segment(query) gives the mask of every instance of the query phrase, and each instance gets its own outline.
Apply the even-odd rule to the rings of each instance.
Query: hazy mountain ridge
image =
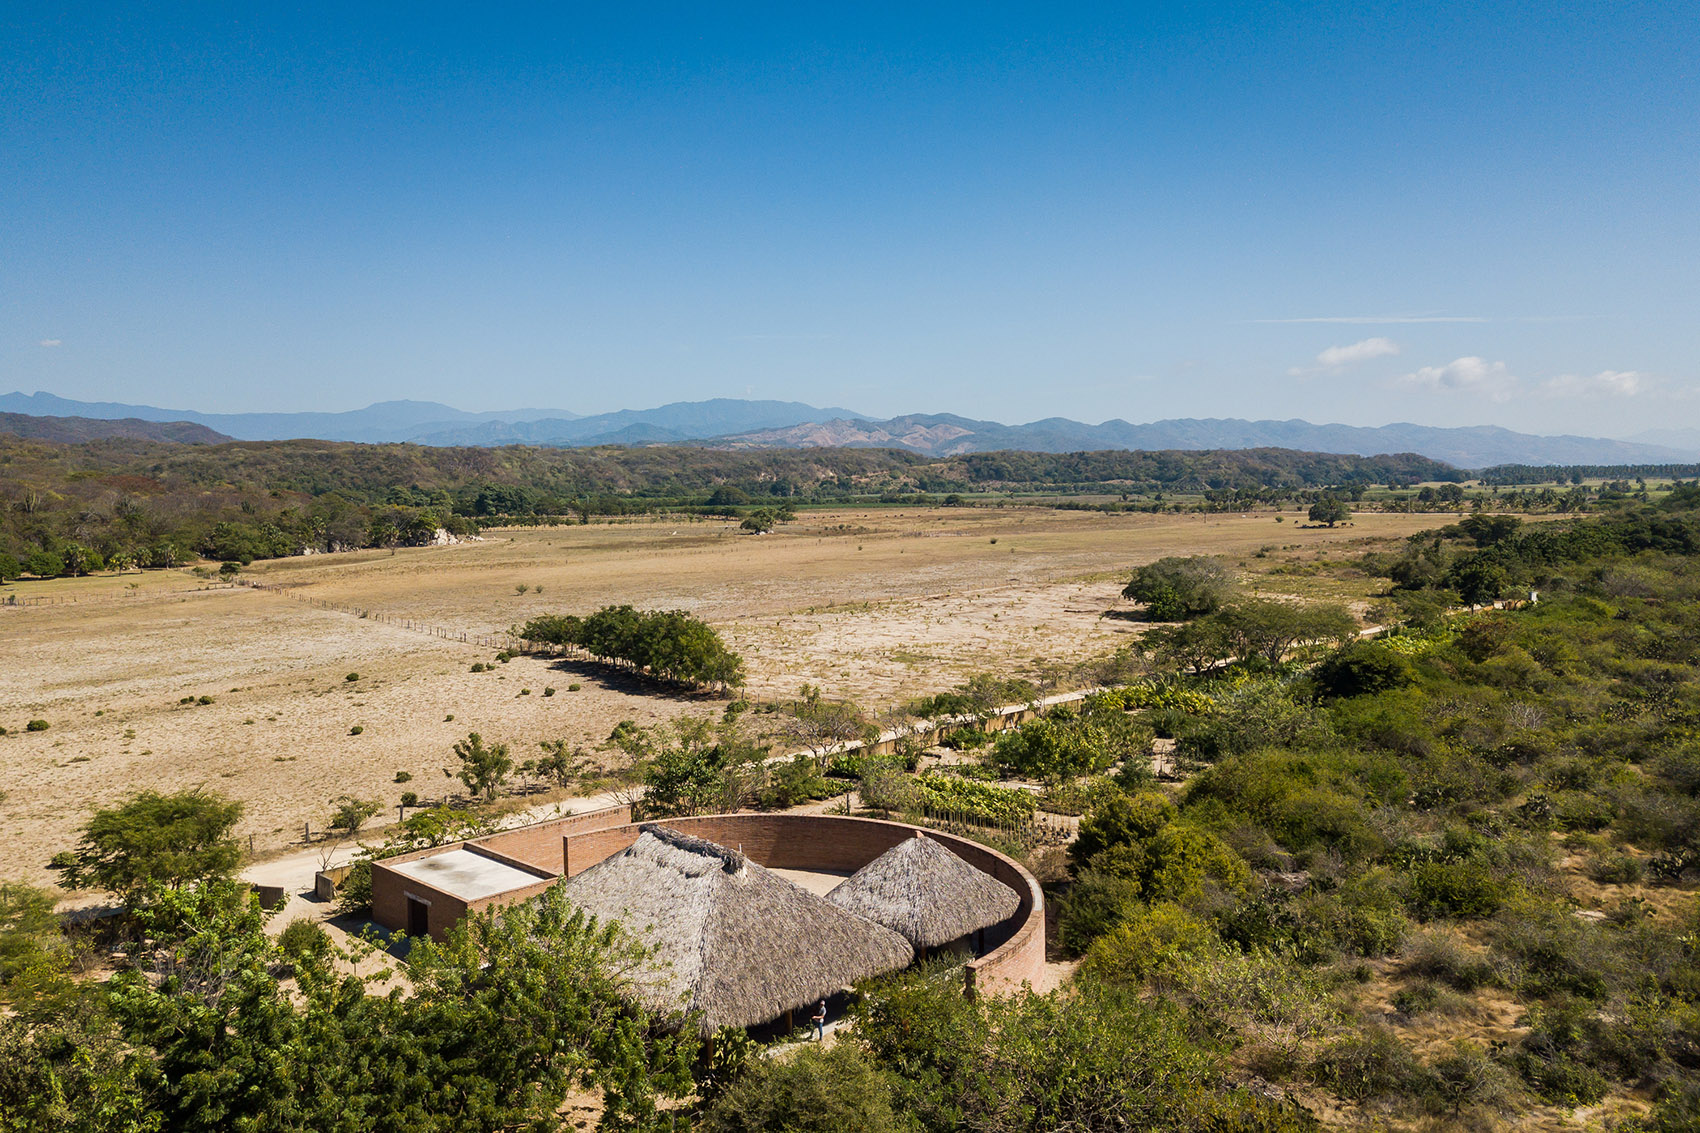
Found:
[[[844,420],[752,432],[721,439],[732,446],[810,447],[825,444],[850,447],[897,446],[935,457],[1008,449],[1044,452],[1086,451],[1107,449],[1176,450],[1272,448],[1367,455],[1410,451],[1468,469],[1511,463],[1570,464],[1616,464],[1693,461],[1695,451],[1600,438],[1529,435],[1495,426],[1445,428],[1399,423],[1379,427],[1315,424],[1303,420],[1175,419],[1136,425],[1116,418],[1095,426],[1056,417],[1014,427],[944,414],[903,416],[885,421]]]
[[[134,418],[101,419],[84,417],[45,416],[0,412],[0,432],[28,439],[70,444],[114,438],[193,444],[217,444],[235,439],[201,424],[183,421],[156,422]]]
[[[225,414],[108,402],[82,402],[42,392],[28,395],[16,392],[0,396],[0,411],[29,415],[94,419],[132,419],[155,422],[194,422],[241,440],[321,439],[375,443],[406,441],[424,433],[472,427],[488,421],[513,422],[543,419],[573,419],[576,415],[560,409],[520,409],[495,412],[471,413],[433,402],[402,400],[375,403],[362,409],[343,412],[258,413]]]
[[[42,416],[194,422],[240,440],[321,439],[372,443],[409,442],[437,447],[564,446],[702,444],[728,448],[892,447],[935,458],[1008,449],[1049,453],[1106,450],[1191,450],[1271,448],[1364,455],[1411,452],[1467,469],[1506,464],[1539,465],[1685,463],[1700,458],[1700,430],[1660,430],[1633,440],[1524,434],[1496,426],[1442,428],[1403,423],[1372,427],[1312,423],[1305,420],[1173,419],[1137,424],[1117,418],[1093,425],[1057,416],[1015,426],[947,414],[910,414],[880,420],[840,407],[821,408],[798,402],[723,398],[583,416],[560,410],[535,409],[468,413],[434,402],[391,401],[344,413],[212,414],[112,403],[84,403],[43,393],[0,395],[0,410]]]

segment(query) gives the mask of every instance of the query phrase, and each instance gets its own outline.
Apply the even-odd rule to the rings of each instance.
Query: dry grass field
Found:
[[[1119,516],[1031,509],[810,512],[772,536],[744,536],[731,523],[658,521],[492,532],[481,543],[258,562],[246,574],[285,593],[218,588],[184,570],[20,584],[7,592],[63,602],[0,608],[0,726],[0,822],[7,834],[0,878],[45,882],[50,854],[70,846],[89,811],[147,786],[170,790],[201,784],[247,803],[241,832],[263,854],[300,838],[304,821],[322,827],[332,798],[346,793],[394,804],[404,788],[428,798],[444,793],[452,743],[474,729],[530,759],[544,738],[596,746],[622,718],[655,723],[685,712],[719,713],[720,701],[666,696],[629,683],[523,656],[480,675],[468,669],[493,651],[344,611],[357,609],[469,634],[498,632],[542,612],[588,611],[608,603],[687,609],[716,624],[747,660],[753,697],[790,696],[804,680],[878,710],[953,685],[974,671],[1016,675],[1108,652],[1138,633],[1137,624],[1100,615],[1115,606],[1128,568],[1167,554],[1214,553],[1262,571],[1357,550],[1445,522],[1435,515],[1364,515],[1339,530],[1300,527],[1296,516]],[[1275,592],[1309,593],[1303,571],[1259,576]],[[47,731],[24,732],[29,719],[48,720]]]

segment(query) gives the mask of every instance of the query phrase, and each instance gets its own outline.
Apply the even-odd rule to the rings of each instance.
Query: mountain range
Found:
[[[936,457],[997,450],[1060,452],[1120,449],[1173,450],[1272,448],[1364,455],[1415,453],[1468,469],[1503,464],[1682,464],[1700,459],[1700,431],[1671,429],[1623,440],[1577,436],[1536,436],[1493,426],[1442,428],[1403,423],[1372,427],[1312,423],[1304,420],[1174,419],[1138,424],[1116,419],[1094,425],[1055,417],[1015,426],[947,414],[914,414],[879,420],[840,407],[821,408],[795,402],[718,399],[584,416],[562,410],[532,409],[471,413],[433,402],[390,401],[347,412],[213,414],[140,405],[82,402],[41,393],[0,395],[0,413],[143,422],[189,422],[239,440],[315,439],[369,442],[408,442],[434,446],[563,446],[693,444],[732,448],[891,447]],[[210,443],[222,437],[173,437]]]

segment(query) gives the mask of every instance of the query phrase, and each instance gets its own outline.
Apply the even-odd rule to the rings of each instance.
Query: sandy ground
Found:
[[[1021,508],[812,513],[773,536],[740,536],[724,522],[646,522],[491,533],[483,543],[258,562],[248,574],[287,593],[216,588],[182,570],[22,584],[6,592],[55,603],[0,608],[0,741],[2,878],[47,883],[47,858],[72,844],[92,808],[113,804],[137,789],[205,786],[246,803],[239,834],[264,856],[300,842],[305,822],[322,829],[335,798],[346,793],[394,807],[403,789],[429,800],[457,787],[441,770],[457,763],[450,747],[470,731],[510,744],[517,760],[536,757],[538,741],[562,738],[593,749],[622,718],[653,724],[683,713],[719,714],[723,701],[670,695],[587,668],[523,657],[479,675],[468,669],[493,651],[345,610],[363,610],[456,634],[498,632],[543,612],[586,611],[611,602],[691,610],[716,624],[748,661],[752,696],[790,695],[805,680],[878,709],[952,686],[974,671],[1029,674],[1040,664],[1104,653],[1138,633],[1136,624],[1107,618],[1128,568],[1166,554],[1206,552],[1242,558],[1264,546],[1293,547],[1293,556],[1434,527],[1436,516],[1363,516],[1353,528],[1309,529],[1271,517],[1115,516]],[[48,720],[47,731],[24,732],[29,719]]]

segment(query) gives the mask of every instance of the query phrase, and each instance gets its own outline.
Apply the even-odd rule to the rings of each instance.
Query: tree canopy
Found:
[[[87,823],[63,882],[69,888],[109,890],[127,896],[151,885],[176,888],[186,883],[230,876],[240,861],[240,847],[231,832],[243,813],[243,805],[197,789],[171,794],[146,789],[117,807],[97,810]]]

